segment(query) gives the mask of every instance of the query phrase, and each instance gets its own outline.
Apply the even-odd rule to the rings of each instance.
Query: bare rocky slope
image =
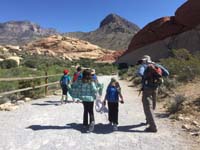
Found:
[[[46,29],[36,24],[29,21],[8,21],[10,22],[0,23],[0,44],[7,45],[7,44],[16,45],[22,45],[29,42],[40,38],[45,37],[52,35],[58,34],[58,32],[54,29]]]
[[[189,0],[176,10],[175,16],[168,17],[164,17],[156,20],[148,24],[135,35],[129,45],[128,49],[125,53],[116,63],[122,63],[135,64],[137,60],[146,54],[150,55],[155,61],[159,60],[160,58],[164,58],[169,57],[169,52],[173,49],[185,48],[193,53],[200,50],[200,1],[196,0]]]
[[[114,50],[125,50],[128,48],[128,44],[129,44],[132,38],[140,29],[138,26],[123,18],[115,14],[111,14],[107,16],[101,22],[99,28],[94,31],[88,32],[74,32],[66,33],[65,35],[72,37],[76,37],[76,38],[91,42],[92,43],[101,47]]]

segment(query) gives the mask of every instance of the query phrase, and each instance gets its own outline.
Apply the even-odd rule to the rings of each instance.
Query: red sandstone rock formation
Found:
[[[126,53],[128,53],[138,48],[140,48],[147,45],[171,36],[176,35],[183,32],[188,30],[191,29],[199,24],[200,24],[200,0],[190,0],[185,3],[179,8],[177,10],[175,14],[175,16],[169,17],[164,17],[156,20],[148,24],[135,35],[132,40],[130,44]]]

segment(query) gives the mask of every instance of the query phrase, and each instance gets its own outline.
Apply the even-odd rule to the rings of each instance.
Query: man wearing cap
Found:
[[[150,132],[157,132],[157,127],[155,123],[154,118],[153,110],[155,110],[156,106],[156,102],[157,96],[158,86],[151,86],[149,83],[145,84],[145,81],[144,76],[145,72],[150,64],[153,65],[155,65],[164,69],[168,72],[163,66],[156,64],[155,63],[151,61],[151,57],[147,55],[144,55],[142,59],[138,61],[138,63],[136,64],[140,65],[140,66],[137,72],[137,76],[143,77],[142,78],[142,100],[144,111],[146,118],[146,124],[149,124],[149,127],[145,129],[145,131]]]
[[[169,74],[168,70],[161,65],[155,63],[151,61],[151,57],[147,55],[144,55],[142,59],[139,60],[137,64],[140,65],[140,66],[137,72],[137,76],[143,77],[142,78],[142,100],[144,111],[146,118],[146,124],[149,124],[149,127],[145,129],[145,131],[150,132],[157,132],[157,128],[155,123],[154,118],[153,110],[155,110],[156,106],[157,95],[158,89],[159,84],[154,84],[154,81],[153,83],[153,87],[152,84],[150,82],[146,82],[145,76],[150,65],[151,66],[160,68],[162,76],[168,76]]]

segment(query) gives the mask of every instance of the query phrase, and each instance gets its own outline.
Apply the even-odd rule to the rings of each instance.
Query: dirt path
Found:
[[[63,105],[57,105],[61,96],[55,96],[30,102],[20,106],[20,108],[14,111],[8,112],[0,112],[0,150],[95,150],[169,150],[194,150],[198,149],[194,142],[181,131],[181,127],[176,125],[174,127],[170,121],[161,114],[157,113],[156,121],[158,126],[158,133],[147,133],[143,132],[146,126],[141,126],[141,123],[145,121],[141,101],[136,90],[128,86],[127,82],[121,82],[122,90],[126,104],[120,105],[119,122],[119,131],[113,132],[111,127],[108,125],[107,116],[106,114],[100,114],[95,112],[95,116],[96,124],[94,133],[81,133],[82,113],[83,109],[82,104],[70,103]],[[100,77],[100,81],[107,85],[111,77]]]

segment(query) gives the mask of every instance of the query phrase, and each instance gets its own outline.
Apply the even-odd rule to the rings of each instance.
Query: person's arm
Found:
[[[108,93],[108,89],[109,87],[108,85],[106,92],[103,102],[104,105],[106,105],[107,97]]]
[[[142,65],[141,65],[138,70],[136,74],[138,76],[142,77],[144,75],[145,67]]]
[[[119,91],[118,91],[120,100],[120,104],[121,102],[123,105],[124,101],[121,91],[121,87],[119,87]]]
[[[62,86],[62,83],[63,75],[60,79],[60,86]]]
[[[71,78],[72,77],[68,76],[68,82],[69,80],[68,84],[71,84]]]
[[[94,82],[91,82],[92,88],[92,92],[97,93],[98,90]]]

